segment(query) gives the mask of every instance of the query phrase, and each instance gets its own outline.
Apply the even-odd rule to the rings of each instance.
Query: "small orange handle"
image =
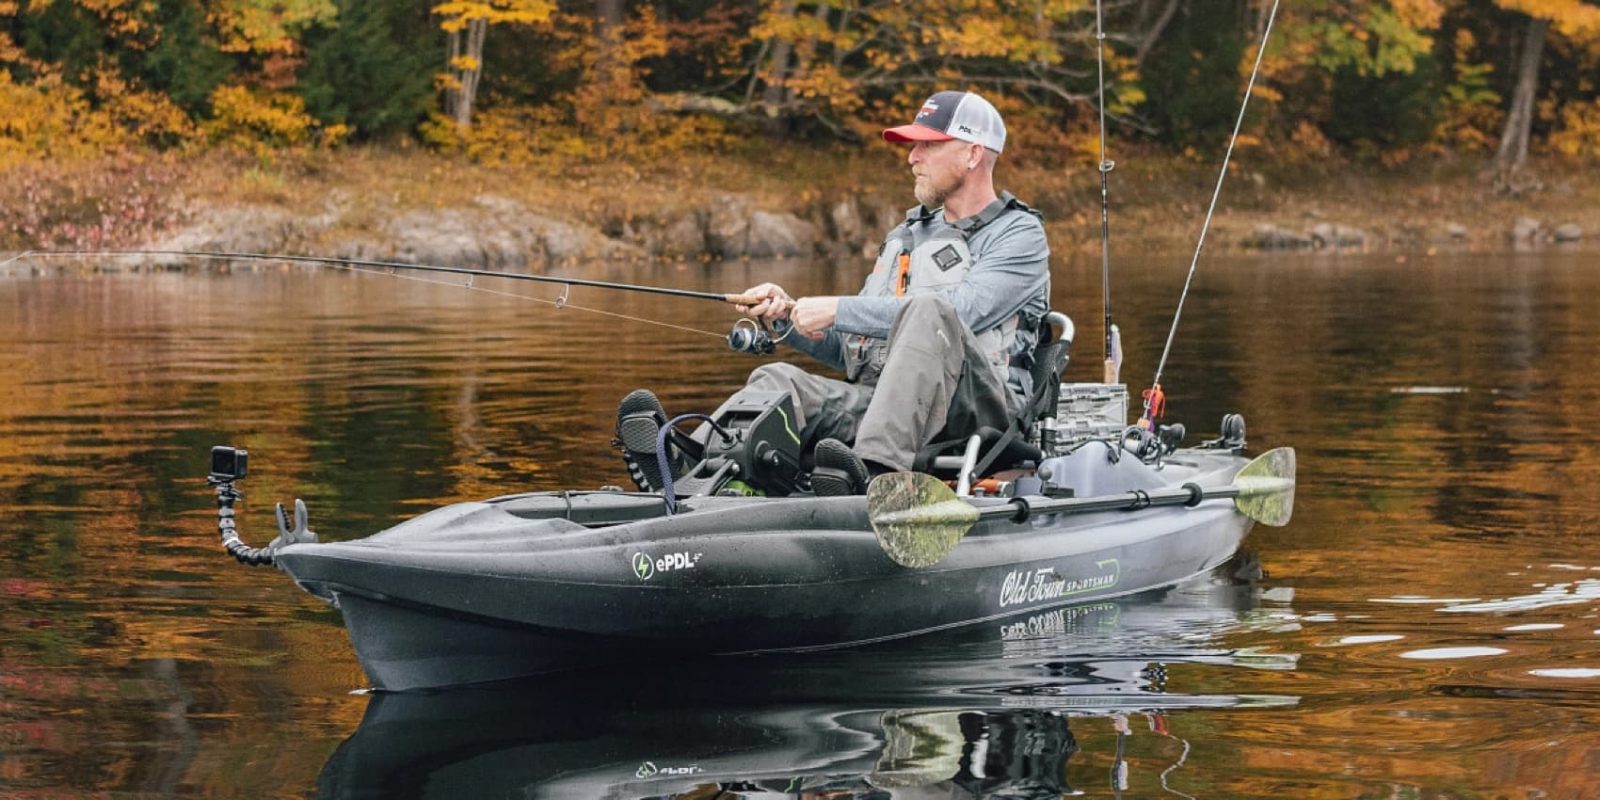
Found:
[[[909,252],[902,251],[899,255],[897,261],[897,272],[895,280],[895,297],[904,296],[909,286],[909,273],[911,261]]]

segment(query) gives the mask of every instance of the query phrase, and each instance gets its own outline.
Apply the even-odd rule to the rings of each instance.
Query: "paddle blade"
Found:
[[[1236,507],[1249,518],[1266,525],[1277,527],[1286,525],[1292,516],[1294,499],[1296,462],[1294,448],[1277,448],[1261,455],[1242,468],[1233,481],[1240,491],[1235,500]]]
[[[979,519],[979,510],[960,498],[940,480],[929,475],[910,472],[881,474],[868,485],[868,518],[881,547],[890,558],[903,566],[917,568],[932,566],[943,560]]]

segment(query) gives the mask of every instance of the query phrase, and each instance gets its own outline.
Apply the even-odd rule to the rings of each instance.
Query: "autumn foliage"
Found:
[[[0,0],[0,164],[100,156],[112,152],[224,147],[255,154],[401,136],[488,162],[544,163],[641,157],[759,137],[866,140],[940,88],[975,88],[989,95],[1007,116],[1022,160],[1076,158],[1095,144],[1096,46],[1106,56],[1106,104],[1114,138],[1179,152],[1210,152],[1223,140],[1273,5],[1267,0],[1117,0],[1104,3],[1104,43],[1097,45],[1093,0],[654,0],[447,0],[420,5],[396,0]],[[1520,163],[1530,148],[1559,158],[1592,159],[1600,154],[1600,13],[1597,0],[1298,0],[1281,4],[1244,142],[1292,159],[1337,153],[1392,163],[1423,155],[1472,154]]]

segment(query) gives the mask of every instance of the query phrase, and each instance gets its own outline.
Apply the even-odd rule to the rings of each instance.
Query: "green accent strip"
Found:
[[[787,415],[784,411],[781,406],[775,408],[783,419],[785,430],[791,437],[797,446],[802,445],[801,439],[793,429],[792,424]]]

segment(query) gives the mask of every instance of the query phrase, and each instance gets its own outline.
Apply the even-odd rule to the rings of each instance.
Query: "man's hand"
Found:
[[[738,311],[748,317],[770,323],[788,318],[795,301],[780,287],[773,283],[764,283],[746,290],[745,295],[764,298],[761,302],[754,305],[736,305]]]
[[[827,329],[835,323],[839,297],[806,297],[797,301],[789,315],[796,331],[807,338],[814,341],[822,339]]]

